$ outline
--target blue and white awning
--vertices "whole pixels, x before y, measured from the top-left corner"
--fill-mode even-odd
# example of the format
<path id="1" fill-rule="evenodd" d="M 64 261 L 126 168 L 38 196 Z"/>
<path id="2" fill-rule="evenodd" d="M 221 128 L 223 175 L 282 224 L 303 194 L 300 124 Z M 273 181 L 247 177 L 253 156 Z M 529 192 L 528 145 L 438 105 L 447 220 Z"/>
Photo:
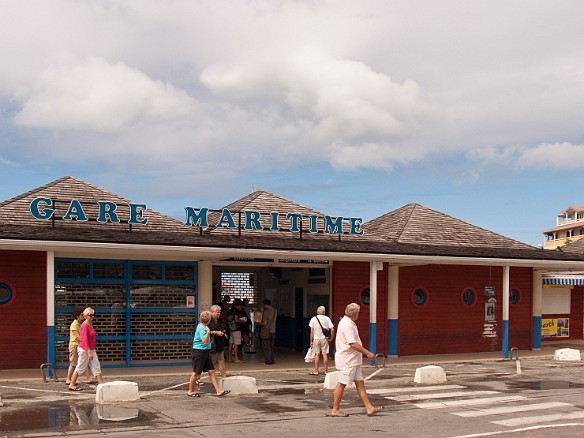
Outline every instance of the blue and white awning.
<path id="1" fill-rule="evenodd" d="M 544 275 L 542 279 L 544 285 L 574 285 L 579 286 L 584 285 L 584 275 Z"/>

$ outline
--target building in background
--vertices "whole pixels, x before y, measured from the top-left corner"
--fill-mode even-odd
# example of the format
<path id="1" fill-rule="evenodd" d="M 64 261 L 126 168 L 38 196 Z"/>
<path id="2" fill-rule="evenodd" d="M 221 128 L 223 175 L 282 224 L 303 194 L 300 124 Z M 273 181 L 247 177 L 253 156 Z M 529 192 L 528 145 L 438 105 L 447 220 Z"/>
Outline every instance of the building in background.
<path id="1" fill-rule="evenodd" d="M 552 250 L 577 241 L 584 238 L 584 206 L 571 206 L 556 215 L 556 227 L 543 231 L 544 237 L 544 248 Z"/>

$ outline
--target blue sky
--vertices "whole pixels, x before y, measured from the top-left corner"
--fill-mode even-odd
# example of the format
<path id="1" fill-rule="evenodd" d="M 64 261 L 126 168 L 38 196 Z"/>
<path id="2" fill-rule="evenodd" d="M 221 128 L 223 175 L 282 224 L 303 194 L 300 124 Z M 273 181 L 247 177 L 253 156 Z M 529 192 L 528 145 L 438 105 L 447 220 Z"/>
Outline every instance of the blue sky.
<path id="1" fill-rule="evenodd" d="M 1 1 L 0 5 L 0 188 L 1 201 L 69 174 L 182 220 L 184 206 L 218 208 L 260 188 L 328 214 L 361 217 L 366 221 L 413 201 L 531 245 L 543 243 L 542 231 L 555 225 L 555 214 L 570 205 L 583 205 L 584 137 L 582 120 L 584 96 L 584 4 L 580 1 L 346 1 L 152 1 Z"/>

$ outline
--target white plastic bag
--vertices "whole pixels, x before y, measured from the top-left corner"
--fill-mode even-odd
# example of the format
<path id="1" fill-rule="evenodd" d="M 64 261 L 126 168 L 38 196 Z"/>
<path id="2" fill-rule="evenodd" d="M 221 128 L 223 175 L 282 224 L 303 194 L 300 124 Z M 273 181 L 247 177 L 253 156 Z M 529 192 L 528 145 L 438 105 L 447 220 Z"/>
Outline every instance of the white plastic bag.
<path id="1" fill-rule="evenodd" d="M 307 363 L 314 362 L 315 358 L 315 355 L 313 351 L 312 347 L 310 347 L 307 352 L 306 356 L 305 357 L 305 362 Z"/>

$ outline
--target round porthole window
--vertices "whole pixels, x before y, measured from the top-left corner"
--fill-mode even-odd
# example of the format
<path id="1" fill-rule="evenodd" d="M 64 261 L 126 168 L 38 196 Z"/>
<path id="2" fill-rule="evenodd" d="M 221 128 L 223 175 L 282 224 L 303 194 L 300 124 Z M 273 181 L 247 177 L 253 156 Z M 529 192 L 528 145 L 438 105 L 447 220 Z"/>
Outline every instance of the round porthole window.
<path id="1" fill-rule="evenodd" d="M 0 306 L 3 305 L 7 304 L 13 299 L 14 295 L 13 290 L 11 286 L 8 282 L 0 280 Z"/>
<path id="2" fill-rule="evenodd" d="M 516 288 L 511 288 L 509 294 L 509 303 L 512 304 L 516 304 L 519 302 L 521 295 L 520 291 Z"/>
<path id="3" fill-rule="evenodd" d="M 471 288 L 465 288 L 462 292 L 461 296 L 461 300 L 464 305 L 468 307 L 472 307 L 476 302 L 476 292 Z"/>
<path id="4" fill-rule="evenodd" d="M 361 288 L 358 295 L 359 302 L 363 305 L 367 305 L 367 307 L 370 303 L 370 289 L 367 285 L 366 287 Z"/>
<path id="5" fill-rule="evenodd" d="M 422 306 L 428 303 L 428 293 L 425 289 L 421 287 L 417 287 L 412 291 L 411 298 L 412 303 L 417 306 Z"/>

